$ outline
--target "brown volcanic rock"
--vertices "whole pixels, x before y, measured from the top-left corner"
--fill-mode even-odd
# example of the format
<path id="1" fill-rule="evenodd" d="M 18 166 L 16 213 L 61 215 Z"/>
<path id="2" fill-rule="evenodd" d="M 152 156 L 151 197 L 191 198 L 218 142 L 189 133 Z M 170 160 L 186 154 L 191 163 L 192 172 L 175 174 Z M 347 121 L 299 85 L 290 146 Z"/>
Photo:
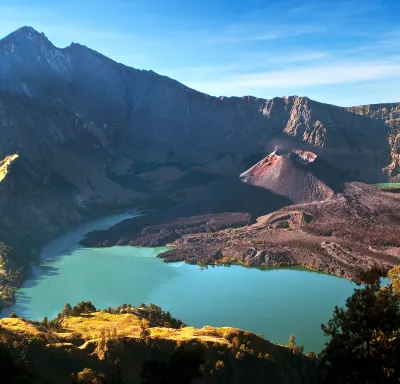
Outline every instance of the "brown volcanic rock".
<path id="1" fill-rule="evenodd" d="M 99 231 L 94 231 L 86 235 L 86 238 L 81 241 L 81 244 L 89 246 L 103 246 L 122 245 L 143 246 L 163 246 L 176 240 L 187 234 L 204 233 L 213 233 L 228 228 L 232 228 L 245 226 L 251 224 L 251 218 L 248 213 L 225 213 L 209 214 L 177 219 L 168 220 L 168 216 L 150 215 L 140 217 L 132 219 L 128 219 L 107 230 Z"/>
<path id="2" fill-rule="evenodd" d="M 213 233 L 228 228 L 242 227 L 250 224 L 250 215 L 245 213 L 223 213 L 221 214 L 209 214 L 174 220 L 165 224 L 145 227 L 137 238 L 129 241 L 129 245 L 140 246 L 160 246 L 170 243 L 187 234 L 204 233 Z"/>
<path id="3" fill-rule="evenodd" d="M 167 261 L 179 261 L 184 260 L 189 263 L 238 262 L 248 265 L 273 266 L 298 264 L 311 268 L 355 280 L 359 280 L 360 272 L 365 271 L 375 265 L 387 269 L 395 265 L 400 265 L 400 194 L 384 192 L 376 188 L 360 183 L 347 183 L 343 193 L 328 201 L 314 202 L 290 206 L 258 219 L 256 223 L 247 227 L 236 229 L 228 229 L 212 234 L 197 234 L 187 235 L 175 242 L 173 249 L 161 255 Z"/>
<path id="4" fill-rule="evenodd" d="M 272 153 L 245 172 L 240 175 L 241 180 L 247 184 L 267 189 L 278 195 L 286 196 L 291 202 L 296 203 L 307 202 L 317 200 L 325 200 L 333 197 L 334 193 L 333 189 L 317 178 L 313 171 L 321 167 L 320 161 L 317 155 L 309 151 L 293 150 L 287 153 L 283 153 L 276 151 Z M 336 184 L 339 188 L 339 177 Z M 327 168 L 325 173 L 330 173 Z M 334 177 L 334 174 L 328 176 Z"/>
<path id="5" fill-rule="evenodd" d="M 330 200 L 311 202 L 289 206 L 264 216 L 259 217 L 255 223 L 251 224 L 249 215 L 228 213 L 224 214 L 213 214 L 169 221 L 161 224 L 146 226 L 137 219 L 126 220 L 107 231 L 94 231 L 81 243 L 91 246 L 122 244 L 141 245 L 164 245 L 172 242 L 173 249 L 159 255 L 167 262 L 181 261 L 204 264 L 237 262 L 252 266 L 268 266 L 299 265 L 359 281 L 360 273 L 377 264 L 385 270 L 400 263 L 400 194 L 385 192 L 375 187 L 360 183 L 346 183 L 342 194 L 337 194 Z M 101 239 L 107 239 L 104 244 Z"/>

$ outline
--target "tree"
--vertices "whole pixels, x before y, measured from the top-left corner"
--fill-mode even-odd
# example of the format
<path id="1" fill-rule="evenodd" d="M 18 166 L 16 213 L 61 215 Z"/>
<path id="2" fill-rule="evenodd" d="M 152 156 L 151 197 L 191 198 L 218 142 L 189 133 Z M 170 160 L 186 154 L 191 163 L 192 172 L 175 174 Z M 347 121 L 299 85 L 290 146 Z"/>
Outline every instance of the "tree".
<path id="1" fill-rule="evenodd" d="M 218 370 L 223 369 L 225 366 L 224 362 L 222 360 L 218 360 L 216 363 L 215 367 L 217 371 Z"/>
<path id="2" fill-rule="evenodd" d="M 359 274 L 359 280 L 365 284 L 376 284 L 380 283 L 381 278 L 386 276 L 387 274 L 387 270 L 385 270 L 378 265 L 374 264 L 369 270 L 363 271 Z"/>
<path id="3" fill-rule="evenodd" d="M 67 316 L 71 316 L 72 314 L 72 307 L 68 302 L 64 307 L 61 313 L 61 315 L 62 317 Z"/>
<path id="4" fill-rule="evenodd" d="M 296 342 L 295 337 L 294 335 L 290 335 L 289 340 L 289 342 L 287 346 L 293 353 L 299 354 L 303 353 L 304 349 L 304 346 L 302 345 L 297 345 Z"/>
<path id="5" fill-rule="evenodd" d="M 89 368 L 84 368 L 83 370 L 76 374 L 71 375 L 71 381 L 72 383 L 83 384 L 100 384 L 105 383 L 105 380 L 104 375 L 97 373 L 91 369 Z"/>
<path id="6" fill-rule="evenodd" d="M 295 337 L 294 335 L 290 335 L 289 340 L 288 347 L 292 349 L 295 347 Z"/>
<path id="7" fill-rule="evenodd" d="M 400 376 L 399 370 L 395 366 L 393 351 L 400 327 L 400 301 L 398 296 L 394 294 L 392 287 L 381 287 L 379 281 L 369 284 L 361 289 L 355 289 L 354 294 L 346 300 L 346 309 L 335 307 L 333 317 L 327 324 L 320 326 L 326 335 L 332 337 L 319 357 L 319 364 L 322 371 L 322 383 L 361 383 L 365 384 L 372 383 L 388 383 Z"/>
<path id="8" fill-rule="evenodd" d="M 65 305 L 59 317 L 68 316 L 78 316 L 84 313 L 89 313 L 97 311 L 96 307 L 89 301 L 85 302 L 86 301 L 82 301 L 77 304 L 77 305 L 73 307 L 68 303 Z"/>
<path id="9" fill-rule="evenodd" d="M 42 321 L 41 324 L 43 326 L 47 328 L 49 325 L 48 318 L 45 316 Z"/>
<path id="10" fill-rule="evenodd" d="M 398 295 L 400 295 L 400 266 L 395 266 L 395 267 L 391 269 L 388 273 L 388 276 L 391 281 L 392 288 L 394 293 Z"/>

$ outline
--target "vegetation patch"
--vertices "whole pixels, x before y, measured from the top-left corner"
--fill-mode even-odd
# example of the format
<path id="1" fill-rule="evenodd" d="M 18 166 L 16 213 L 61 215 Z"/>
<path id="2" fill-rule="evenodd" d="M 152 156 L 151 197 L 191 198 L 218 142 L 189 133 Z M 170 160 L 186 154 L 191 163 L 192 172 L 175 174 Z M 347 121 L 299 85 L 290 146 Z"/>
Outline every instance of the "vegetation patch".
<path id="1" fill-rule="evenodd" d="M 20 156 L 17 154 L 12 154 L 14 155 L 7 156 L 1 161 L 0 162 L 0 182 L 5 178 L 8 172 L 9 168 L 9 166 Z"/>

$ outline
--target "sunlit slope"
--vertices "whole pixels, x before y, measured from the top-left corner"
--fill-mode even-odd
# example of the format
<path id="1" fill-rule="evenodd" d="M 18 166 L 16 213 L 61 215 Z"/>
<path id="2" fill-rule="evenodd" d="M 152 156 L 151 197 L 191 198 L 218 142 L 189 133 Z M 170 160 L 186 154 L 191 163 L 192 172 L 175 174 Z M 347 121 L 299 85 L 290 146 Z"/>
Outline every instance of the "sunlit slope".
<path id="1" fill-rule="evenodd" d="M 1 161 L 0 162 L 0 182 L 5 178 L 8 172 L 8 167 L 9 169 L 10 164 L 18 158 L 18 154 L 15 154 L 7 156 Z"/>
<path id="2" fill-rule="evenodd" d="M 204 327 L 200 329 L 184 326 L 158 309 L 146 308 L 127 308 L 116 311 L 87 313 L 76 316 L 64 316 L 58 319 L 56 329 L 54 324 L 33 324 L 19 318 L 7 318 L 0 320 L 0 333 L 2 341 L 13 356 L 18 356 L 17 364 L 24 362 L 29 373 L 37 379 L 61 383 L 68 383 L 72 374 L 77 374 L 86 368 L 110 380 L 118 375 L 124 383 L 139 383 L 145 377 L 149 380 L 159 380 L 162 376 L 171 378 L 184 376 L 198 383 L 231 382 L 244 382 L 248 379 L 255 383 L 310 383 L 313 373 L 313 362 L 300 353 L 294 353 L 286 347 L 275 345 L 254 334 L 233 328 Z"/>

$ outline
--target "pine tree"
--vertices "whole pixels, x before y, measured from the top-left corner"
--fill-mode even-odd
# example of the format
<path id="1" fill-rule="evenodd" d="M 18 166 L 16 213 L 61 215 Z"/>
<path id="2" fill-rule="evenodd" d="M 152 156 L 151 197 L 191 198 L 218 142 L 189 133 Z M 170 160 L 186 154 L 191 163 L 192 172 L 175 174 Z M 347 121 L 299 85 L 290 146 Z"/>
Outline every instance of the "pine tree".
<path id="1" fill-rule="evenodd" d="M 41 324 L 43 326 L 47 328 L 49 325 L 48 318 L 45 316 L 42 321 Z"/>
<path id="2" fill-rule="evenodd" d="M 400 297 L 393 292 L 392 286 L 382 288 L 378 280 L 376 283 L 370 284 L 361 289 L 356 289 L 353 295 L 347 299 L 345 308 L 335 307 L 333 317 L 327 324 L 321 326 L 326 336 L 332 337 L 319 357 L 319 364 L 323 374 L 322 382 L 331 383 L 390 383 L 400 379 L 400 371 L 394 358 L 400 323 Z"/>
<path id="3" fill-rule="evenodd" d="M 64 307 L 61 313 L 61 316 L 71 316 L 73 311 L 72 307 L 68 302 Z"/>

